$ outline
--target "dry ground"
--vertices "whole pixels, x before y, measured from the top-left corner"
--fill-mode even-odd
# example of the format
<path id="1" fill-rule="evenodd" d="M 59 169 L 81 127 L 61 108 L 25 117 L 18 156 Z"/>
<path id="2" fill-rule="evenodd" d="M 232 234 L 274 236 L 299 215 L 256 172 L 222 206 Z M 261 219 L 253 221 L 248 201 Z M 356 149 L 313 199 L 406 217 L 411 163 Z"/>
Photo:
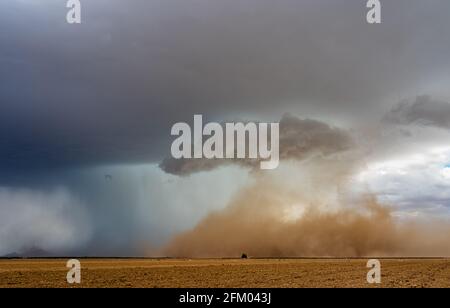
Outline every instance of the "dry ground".
<path id="1" fill-rule="evenodd" d="M 244 287 L 356 287 L 368 287 L 366 280 L 367 271 L 366 260 L 310 259 L 260 259 L 238 260 L 221 259 L 203 260 L 107 259 L 80 259 L 82 267 L 82 283 L 78 287 L 191 287 L 198 288 L 221 287 L 239 288 Z M 382 287 L 450 287 L 450 259 L 382 259 Z M 30 259 L 28 260 L 0 260 L 0 287 L 68 287 L 66 280 L 66 259 Z"/>

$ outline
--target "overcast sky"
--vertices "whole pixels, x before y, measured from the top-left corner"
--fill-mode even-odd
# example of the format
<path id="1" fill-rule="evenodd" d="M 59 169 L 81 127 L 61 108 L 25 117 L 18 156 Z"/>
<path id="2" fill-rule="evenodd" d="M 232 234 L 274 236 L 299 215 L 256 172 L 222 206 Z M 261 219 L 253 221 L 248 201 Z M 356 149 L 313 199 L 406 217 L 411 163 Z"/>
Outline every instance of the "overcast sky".
<path id="1" fill-rule="evenodd" d="M 429 216 L 450 217 L 450 88 L 450 2 L 446 0 L 404 0 L 382 1 L 382 25 L 369 25 L 366 21 L 366 0 L 236 0 L 226 1 L 188 0 L 102 0 L 82 1 L 82 25 L 67 25 L 65 0 L 8 0 L 0 3 L 0 255 L 37 248 L 56 254 L 130 255 L 159 246 L 175 234 L 191 228 L 213 210 L 223 209 L 238 190 L 256 179 L 251 170 L 239 164 L 207 169 L 193 165 L 191 175 L 180 175 L 159 165 L 168 157 L 172 140 L 169 128 L 178 121 L 192 122 L 193 114 L 202 114 L 206 121 L 226 122 L 235 120 L 284 121 L 286 128 L 294 128 L 298 135 L 286 137 L 285 142 L 299 146 L 302 154 L 284 157 L 301 161 L 317 152 L 338 153 L 349 150 L 358 163 L 352 167 L 355 180 L 393 206 L 396 216 Z M 296 173 L 288 175 L 295 181 Z"/>

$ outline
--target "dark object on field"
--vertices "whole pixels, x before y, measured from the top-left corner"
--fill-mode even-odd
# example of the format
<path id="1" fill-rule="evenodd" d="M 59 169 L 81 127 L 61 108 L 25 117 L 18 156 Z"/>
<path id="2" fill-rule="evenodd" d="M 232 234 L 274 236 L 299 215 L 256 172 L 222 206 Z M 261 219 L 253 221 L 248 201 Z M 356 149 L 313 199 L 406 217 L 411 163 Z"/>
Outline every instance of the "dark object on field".
<path id="1" fill-rule="evenodd" d="M 112 181 L 112 176 L 110 175 L 105 175 L 105 180 L 108 181 Z"/>
<path id="2" fill-rule="evenodd" d="M 243 253 L 241 257 L 241 259 L 248 259 L 248 258 L 247 254 Z"/>

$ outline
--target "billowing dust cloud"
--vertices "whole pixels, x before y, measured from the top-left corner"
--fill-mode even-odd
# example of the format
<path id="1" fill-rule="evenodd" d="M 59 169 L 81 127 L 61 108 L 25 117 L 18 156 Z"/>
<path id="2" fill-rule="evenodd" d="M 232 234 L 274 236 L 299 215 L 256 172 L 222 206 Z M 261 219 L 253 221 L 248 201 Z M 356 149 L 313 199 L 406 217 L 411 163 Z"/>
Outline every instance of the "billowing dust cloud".
<path id="1" fill-rule="evenodd" d="M 316 204 L 297 205 L 300 199 L 296 193 L 276 190 L 266 183 L 260 183 L 243 190 L 224 211 L 211 214 L 198 224 L 195 228 L 176 237 L 164 250 L 167 255 L 177 257 L 238 257 L 243 253 L 258 257 L 347 257 L 372 256 L 450 256 L 450 244 L 447 238 L 450 228 L 444 225 L 431 228 L 419 223 L 405 222 L 397 222 L 391 215 L 389 208 L 378 203 L 372 195 L 365 196 L 358 200 L 352 200 L 357 204 L 351 207 L 342 206 L 336 209 L 328 208 L 318 200 Z"/>
<path id="2" fill-rule="evenodd" d="M 243 253 L 256 257 L 352 257 L 375 256 L 450 256 L 450 242 L 447 237 L 450 231 L 450 227 L 443 222 L 403 220 L 393 216 L 390 205 L 380 204 L 375 196 L 363 186 L 356 188 L 355 176 L 364 162 L 363 155 L 364 151 L 355 146 L 349 148 L 351 137 L 345 131 L 337 130 L 319 122 L 310 122 L 286 116 L 280 133 L 284 146 L 280 153 L 289 153 L 276 171 L 270 172 L 252 170 L 253 182 L 241 190 L 222 211 L 211 213 L 192 229 L 176 236 L 163 250 L 164 255 L 175 257 L 238 257 Z M 323 146 L 327 144 L 333 144 L 332 148 Z M 334 136 L 334 143 L 327 142 Z M 201 165 L 194 165 L 193 172 Z"/>

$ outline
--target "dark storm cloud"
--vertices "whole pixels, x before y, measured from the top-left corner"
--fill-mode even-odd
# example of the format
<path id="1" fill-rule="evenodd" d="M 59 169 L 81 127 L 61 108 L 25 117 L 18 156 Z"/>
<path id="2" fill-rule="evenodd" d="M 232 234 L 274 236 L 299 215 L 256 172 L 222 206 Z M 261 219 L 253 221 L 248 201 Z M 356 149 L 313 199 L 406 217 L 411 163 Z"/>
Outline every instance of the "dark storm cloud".
<path id="1" fill-rule="evenodd" d="M 284 118 L 282 159 L 302 159 L 313 154 L 312 149 L 325 156 L 347 149 L 350 144 L 345 131 L 333 129 L 331 124 L 348 128 L 353 120 L 367 121 L 383 115 L 397 99 L 440 90 L 440 97 L 450 96 L 446 82 L 450 71 L 449 0 L 409 0 L 383 1 L 382 25 L 367 25 L 365 0 L 232 0 L 228 1 L 186 0 L 102 0 L 82 1 L 82 25 L 69 25 L 65 22 L 66 2 L 59 0 L 0 1 L 0 213 L 0 254 L 31 248 L 35 243 L 40 249 L 95 255 L 133 254 L 139 251 L 135 239 L 159 242 L 180 227 L 187 228 L 208 212 L 220 191 L 230 191 L 220 199 L 222 206 L 242 184 L 237 179 L 245 172 L 205 175 L 173 179 L 153 165 L 145 173 L 143 165 L 129 166 L 141 162 L 159 163 L 170 151 L 170 127 L 177 122 L 190 122 L 194 114 L 202 114 L 211 121 L 219 122 L 239 118 L 256 120 L 277 119 L 288 112 L 307 118 L 320 118 L 323 122 Z M 401 121 L 414 121 L 417 113 L 435 126 L 445 126 L 446 105 L 429 108 L 427 103 L 398 109 Z M 165 166 L 165 170 L 180 174 L 180 166 Z M 81 238 L 74 239 L 78 229 L 90 231 Z M 203 170 L 205 166 L 183 165 L 190 170 Z M 112 174 L 113 181 L 105 181 L 105 174 Z M 216 161 L 209 161 L 211 170 L 216 167 Z"/>
<path id="2" fill-rule="evenodd" d="M 426 96 L 420 96 L 412 100 L 406 100 L 401 102 L 392 109 L 385 117 L 384 121 L 391 124 L 406 125 L 411 125 L 411 124 L 427 126 L 433 126 L 441 128 L 450 129 L 450 104 L 446 102 L 433 99 L 432 97 Z"/>
<path id="3" fill-rule="evenodd" d="M 364 119 L 385 108 L 392 98 L 414 89 L 414 93 L 440 79 L 450 68 L 449 18 L 450 2 L 437 0 L 427 2 L 404 0 L 383 2 L 383 24 L 374 26 L 365 22 L 365 1 L 356 0 L 288 1 L 251 0 L 233 1 L 176 0 L 168 1 L 137 1 L 101 0 L 83 2 L 83 24 L 77 26 L 65 24 L 66 7 L 64 1 L 3 1 L 0 5 L 0 147 L 0 169 L 5 175 L 39 168 L 45 170 L 51 167 L 75 167 L 117 162 L 124 163 L 159 161 L 169 150 L 170 128 L 176 121 L 189 121 L 194 113 L 200 113 L 212 120 L 222 121 L 232 116 L 244 114 L 256 118 L 260 115 L 282 116 L 286 111 L 332 119 L 339 117 Z"/>
<path id="4" fill-rule="evenodd" d="M 347 151 L 353 148 L 353 141 L 349 133 L 341 129 L 332 127 L 322 122 L 309 119 L 300 119 L 292 115 L 286 114 L 280 121 L 279 148 L 279 158 L 282 160 L 294 160 L 301 161 L 314 156 L 329 157 L 333 155 Z M 240 159 L 229 160 L 225 159 L 214 160 L 208 159 L 175 159 L 171 157 L 166 157 L 159 166 L 166 172 L 175 175 L 188 175 L 197 172 L 211 170 L 224 165 L 231 164 L 236 164 L 254 169 L 258 169 L 260 164 L 260 160 Z"/>

